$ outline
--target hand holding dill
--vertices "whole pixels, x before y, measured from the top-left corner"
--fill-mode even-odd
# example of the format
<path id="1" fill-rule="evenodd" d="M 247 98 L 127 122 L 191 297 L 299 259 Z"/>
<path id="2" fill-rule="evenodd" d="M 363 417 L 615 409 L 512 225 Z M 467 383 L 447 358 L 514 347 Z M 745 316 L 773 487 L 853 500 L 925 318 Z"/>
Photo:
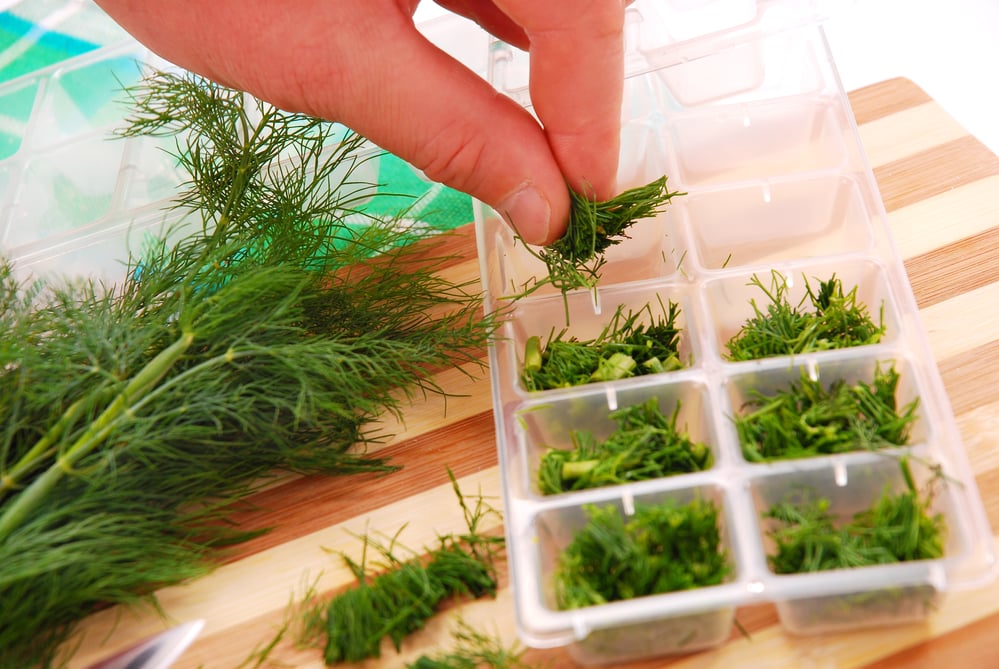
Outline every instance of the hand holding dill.
<path id="1" fill-rule="evenodd" d="M 663 176 L 645 185 L 628 190 L 609 200 L 595 201 L 580 193 L 570 191 L 571 208 L 568 226 L 564 235 L 549 246 L 536 251 L 526 246 L 530 253 L 544 262 L 547 269 L 547 276 L 526 287 L 517 297 L 522 297 L 549 283 L 564 294 L 576 288 L 594 289 L 600 277 L 600 271 L 606 262 L 604 255 L 607 249 L 627 239 L 627 230 L 638 221 L 651 218 L 662 212 L 673 197 L 682 194 L 667 188 L 667 177 Z"/>

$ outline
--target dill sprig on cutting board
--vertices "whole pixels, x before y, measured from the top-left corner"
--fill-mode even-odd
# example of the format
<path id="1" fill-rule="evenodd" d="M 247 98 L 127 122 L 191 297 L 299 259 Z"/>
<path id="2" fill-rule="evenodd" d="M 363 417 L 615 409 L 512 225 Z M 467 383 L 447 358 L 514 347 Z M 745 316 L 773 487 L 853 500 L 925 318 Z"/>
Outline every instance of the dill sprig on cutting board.
<path id="1" fill-rule="evenodd" d="M 679 357 L 680 328 L 675 323 L 680 313 L 680 306 L 670 300 L 666 306 L 659 300 L 660 314 L 656 316 L 650 303 L 635 311 L 626 312 L 620 305 L 608 323 L 597 337 L 585 341 L 567 336 L 564 330 L 550 337 L 542 347 L 540 336 L 531 336 L 526 340 L 523 367 L 521 378 L 524 385 L 530 391 L 550 390 L 675 370 L 684 366 Z"/>
<path id="2" fill-rule="evenodd" d="M 479 495 L 471 505 L 462 493 L 453 474 L 449 471 L 450 480 L 464 516 L 468 532 L 440 535 L 436 546 L 401 557 L 405 550 L 398 539 L 401 530 L 384 542 L 370 535 L 362 537 L 364 549 L 359 563 L 345 554 L 340 555 L 357 581 L 356 585 L 340 592 L 326 602 L 311 593 L 308 600 L 296 608 L 304 625 L 299 633 L 299 644 L 324 648 L 324 661 L 329 665 L 344 662 L 357 662 L 381 656 L 381 645 L 387 638 L 398 652 L 404 639 L 424 626 L 446 600 L 461 597 L 495 596 L 498 587 L 496 563 L 504 548 L 504 538 L 489 533 L 485 525 L 491 519 L 498 519 L 501 515 Z M 380 558 L 370 559 L 368 553 L 370 548 Z"/>
<path id="3" fill-rule="evenodd" d="M 429 235 L 365 216 L 360 206 L 378 190 L 357 176 L 365 158 L 363 140 L 322 121 L 282 111 L 196 77 L 157 73 L 133 90 L 135 110 L 123 134 L 174 136 L 178 162 L 191 176 L 176 206 L 189 225 L 169 228 L 129 260 L 124 280 L 111 284 L 83 280 L 22 283 L 8 262 L 0 262 L 0 605 L 0 666 L 21 668 L 57 662 L 76 622 L 104 605 L 151 603 L 155 589 L 207 573 L 223 548 L 257 535 L 227 522 L 234 503 L 257 491 L 277 470 L 334 474 L 391 470 L 391 463 L 364 454 L 364 444 L 380 439 L 374 422 L 387 412 L 397 412 L 412 395 L 445 391 L 432 381 L 433 370 L 473 362 L 495 328 L 471 286 L 450 281 L 436 271 L 443 262 L 416 241 Z"/>
<path id="4" fill-rule="evenodd" d="M 717 506 L 711 500 L 697 499 L 685 504 L 670 500 L 659 504 L 636 503 L 634 514 L 626 520 L 614 505 L 586 505 L 587 522 L 559 555 L 553 580 L 556 603 L 559 609 L 572 609 L 646 596 L 720 584 L 732 571 L 721 539 Z"/>
<path id="5" fill-rule="evenodd" d="M 908 461 L 902 458 L 901 464 L 907 488 L 897 493 L 885 490 L 871 507 L 855 514 L 845 523 L 838 522 L 832 511 L 830 499 L 815 496 L 778 503 L 765 512 L 764 517 L 775 524 L 768 532 L 774 543 L 774 549 L 768 557 L 771 566 L 777 574 L 792 574 L 844 568 L 853 568 L 918 560 L 937 559 L 943 556 L 947 525 L 942 514 L 932 513 L 933 494 L 932 485 L 925 494 L 915 486 Z"/>
<path id="6" fill-rule="evenodd" d="M 896 393 L 900 376 L 893 364 L 875 366 L 872 382 L 858 381 L 850 384 L 840 378 L 826 385 L 803 370 L 799 380 L 770 394 L 752 390 L 743 406 L 743 413 L 733 418 L 745 458 L 752 462 L 765 462 L 780 459 L 801 458 L 863 450 L 874 450 L 908 445 L 911 428 L 917 417 L 918 397 L 899 409 Z"/>
<path id="7" fill-rule="evenodd" d="M 769 287 L 755 274 L 748 284 L 757 287 L 764 293 L 768 300 L 764 311 L 751 299 L 754 313 L 727 343 L 727 360 L 740 361 L 873 344 L 881 340 L 886 330 L 883 320 L 883 305 L 876 324 L 866 305 L 858 300 L 857 286 L 844 293 L 842 281 L 834 275 L 818 284 L 818 290 L 804 277 L 805 295 L 796 303 L 791 303 L 787 279 L 774 270 Z"/>
<path id="8" fill-rule="evenodd" d="M 627 483 L 705 470 L 712 465 L 712 453 L 706 444 L 692 441 L 687 434 L 676 427 L 681 404 L 677 402 L 671 415 L 661 413 L 657 397 L 653 397 L 642 403 L 613 411 L 608 416 L 617 423 L 616 429 L 603 440 L 598 440 L 590 431 L 571 431 L 572 449 L 549 449 L 541 458 L 538 475 L 539 490 L 545 495 Z"/>

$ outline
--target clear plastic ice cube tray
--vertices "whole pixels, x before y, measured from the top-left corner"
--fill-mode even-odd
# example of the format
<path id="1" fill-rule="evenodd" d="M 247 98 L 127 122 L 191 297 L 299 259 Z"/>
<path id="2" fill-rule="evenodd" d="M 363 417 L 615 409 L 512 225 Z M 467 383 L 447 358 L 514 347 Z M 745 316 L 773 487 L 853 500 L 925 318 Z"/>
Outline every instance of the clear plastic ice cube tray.
<path id="1" fill-rule="evenodd" d="M 783 627 L 795 633 L 808 633 L 918 620 L 929 614 L 941 592 L 983 583 L 992 576 L 991 536 L 945 393 L 920 322 L 910 286 L 888 230 L 884 207 L 820 26 L 797 2 L 692 2 L 639 0 L 629 8 L 620 187 L 638 186 L 666 174 L 672 189 L 681 191 L 664 214 L 633 226 L 628 240 L 610 249 L 598 290 L 569 293 L 567 326 L 562 295 L 548 286 L 512 304 L 505 298 L 544 273 L 546 268 L 522 247 L 494 211 L 482 206 L 477 213 L 479 255 L 488 308 L 513 309 L 489 352 L 511 574 L 519 630 L 526 643 L 540 647 L 569 645 L 578 661 L 604 662 L 712 647 L 729 638 L 737 606 L 775 601 Z M 937 465 L 953 482 L 934 498 L 933 511 L 945 517 L 948 531 L 943 559 L 800 575 L 776 575 L 767 564 L 771 542 L 761 515 L 792 489 L 804 486 L 829 499 L 835 514 L 844 519 L 872 505 L 887 487 L 900 492 L 906 486 L 896 457 L 870 451 L 757 465 L 744 459 L 732 420 L 752 389 L 769 392 L 807 375 L 822 382 L 870 380 L 876 365 L 891 363 L 901 375 L 896 398 L 901 405 L 920 398 L 909 450 L 921 460 Z M 554 605 L 552 574 L 557 557 L 584 523 L 585 504 L 615 504 L 627 517 L 640 502 L 711 499 L 720 506 L 722 539 L 734 571 L 722 585 L 562 611 Z M 534 483 L 540 459 L 547 448 L 569 448 L 573 429 L 606 436 L 614 427 L 608 413 L 656 397 L 667 412 L 680 401 L 679 425 L 712 449 L 713 465 L 705 472 L 544 497 Z M 519 381 L 526 338 L 562 331 L 584 340 L 597 336 L 620 305 L 627 311 L 670 300 L 681 305 L 683 370 L 543 392 L 528 392 Z M 754 275 L 768 279 L 774 270 L 787 279 L 793 304 L 804 295 L 804 282 L 839 277 L 876 316 L 882 307 L 886 334 L 877 345 L 736 363 L 725 359 L 725 345 L 752 313 L 751 298 L 764 305 L 765 295 L 747 284 Z M 491 82 L 529 108 L 526 56 L 498 42 L 492 48 Z M 699 26 L 705 35 L 673 34 L 674 26 Z M 925 483 L 933 470 L 913 464 L 918 483 Z"/>

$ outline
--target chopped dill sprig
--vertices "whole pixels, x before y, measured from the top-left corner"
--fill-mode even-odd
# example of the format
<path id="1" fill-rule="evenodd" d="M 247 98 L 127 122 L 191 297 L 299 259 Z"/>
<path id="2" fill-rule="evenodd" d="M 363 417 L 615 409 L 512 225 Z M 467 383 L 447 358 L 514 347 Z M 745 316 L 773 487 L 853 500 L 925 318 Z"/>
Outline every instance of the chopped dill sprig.
<path id="1" fill-rule="evenodd" d="M 517 646 L 505 646 L 498 637 L 489 635 L 477 630 L 468 623 L 462 620 L 452 634 L 455 644 L 454 648 L 449 651 L 422 656 L 414 662 L 407 665 L 407 669 L 532 669 L 533 665 L 527 664 L 523 659 L 525 652 Z"/>
<path id="2" fill-rule="evenodd" d="M 669 417 L 660 411 L 657 397 L 653 397 L 643 403 L 610 412 L 610 418 L 617 422 L 617 428 L 606 439 L 599 441 L 588 431 L 571 431 L 573 449 L 550 449 L 542 456 L 538 474 L 539 490 L 546 495 L 619 484 L 705 470 L 712 465 L 712 453 L 706 444 L 692 441 L 687 434 L 678 430 L 676 425 L 680 407 L 679 401 Z"/>
<path id="3" fill-rule="evenodd" d="M 449 472 L 454 490 L 464 513 L 469 532 L 457 535 L 449 534 L 438 537 L 438 544 L 423 556 L 418 555 L 404 560 L 399 557 L 398 533 L 386 545 L 369 536 L 363 537 L 364 555 L 359 563 L 344 555 L 343 559 L 357 579 L 357 585 L 342 592 L 313 612 L 309 637 L 315 637 L 320 626 L 325 637 L 324 659 L 326 663 L 355 662 L 380 656 L 382 639 L 390 639 L 397 651 L 408 635 L 422 628 L 445 600 L 463 596 L 471 597 L 494 596 L 498 586 L 495 562 L 504 545 L 504 538 L 483 533 L 480 527 L 486 516 L 499 514 L 479 496 L 474 507 L 468 506 L 453 475 Z M 369 565 L 366 557 L 368 548 L 373 548 L 382 557 L 381 564 Z"/>
<path id="4" fill-rule="evenodd" d="M 539 336 L 529 337 L 525 345 L 522 381 L 528 390 L 537 391 L 576 386 L 595 382 L 616 380 L 636 376 L 672 371 L 683 367 L 679 354 L 680 330 L 675 323 L 681 311 L 679 305 L 671 301 L 665 306 L 660 299 L 661 316 L 655 317 L 650 303 L 635 311 L 624 312 L 623 306 L 619 306 L 608 324 L 595 339 L 580 340 L 573 337 L 565 338 L 566 330 L 550 337 L 543 347 Z M 644 315 L 651 322 L 641 322 Z"/>
<path id="5" fill-rule="evenodd" d="M 617 507 L 589 505 L 584 507 L 588 518 L 587 523 L 559 556 L 554 576 L 555 599 L 559 609 L 573 609 L 650 595 L 710 586 L 722 583 L 732 569 L 721 543 L 717 506 L 709 500 L 696 499 L 686 504 L 670 501 L 658 504 L 636 504 L 634 515 L 626 521 Z"/>
<path id="6" fill-rule="evenodd" d="M 733 361 L 755 360 L 761 358 L 867 345 L 879 342 L 885 334 L 882 305 L 878 324 L 874 323 L 866 305 L 858 301 L 856 286 L 845 294 L 841 280 L 834 275 L 826 281 L 820 281 L 817 293 L 805 277 L 805 294 L 797 304 L 790 303 L 787 279 L 774 270 L 769 289 L 758 276 L 754 275 L 748 284 L 760 288 L 769 300 L 765 312 L 751 299 L 754 315 L 743 324 L 739 332 L 728 341 L 726 359 Z"/>
<path id="7" fill-rule="evenodd" d="M 896 494 L 886 489 L 871 507 L 856 514 L 846 523 L 838 525 L 829 498 L 815 498 L 778 503 L 765 512 L 764 517 L 776 523 L 769 533 L 775 544 L 775 549 L 768 559 L 776 574 L 790 574 L 898 563 L 910 561 L 936 559 L 943 556 L 946 525 L 944 516 L 930 512 L 933 500 L 932 479 L 930 490 L 924 494 L 915 487 L 907 460 L 900 461 L 908 488 Z"/>
<path id="8" fill-rule="evenodd" d="M 733 418 L 744 456 L 750 462 L 764 462 L 781 459 L 803 458 L 862 450 L 874 450 L 907 445 L 911 428 L 917 417 L 918 397 L 900 409 L 897 405 L 896 392 L 900 376 L 893 363 L 884 369 L 879 363 L 875 368 L 872 383 L 861 381 L 851 384 L 839 379 L 826 386 L 803 370 L 799 382 L 790 382 L 786 388 L 768 395 L 753 389 L 743 407 L 747 412 Z"/>
<path id="9" fill-rule="evenodd" d="M 645 185 L 627 190 L 606 201 L 595 201 L 584 193 L 570 191 L 570 216 L 566 232 L 562 237 L 547 247 L 536 251 L 526 244 L 527 251 L 544 262 L 547 268 L 547 276 L 536 280 L 517 297 L 522 297 L 548 284 L 565 294 L 576 288 L 594 289 L 597 285 L 601 270 L 606 262 L 604 255 L 607 249 L 627 239 L 627 230 L 638 221 L 651 218 L 662 212 L 673 197 L 684 194 L 667 189 L 667 177 L 663 176 Z"/>

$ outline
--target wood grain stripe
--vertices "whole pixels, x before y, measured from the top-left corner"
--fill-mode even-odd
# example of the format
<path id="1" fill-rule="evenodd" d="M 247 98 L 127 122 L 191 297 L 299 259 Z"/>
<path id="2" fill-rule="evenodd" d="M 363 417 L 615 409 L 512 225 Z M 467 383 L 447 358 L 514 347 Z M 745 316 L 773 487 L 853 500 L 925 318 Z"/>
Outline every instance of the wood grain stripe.
<path id="1" fill-rule="evenodd" d="M 966 136 L 937 147 L 879 166 L 875 166 L 873 170 L 887 210 L 891 211 L 919 201 L 928 199 L 953 188 L 999 173 L 999 158 L 974 137 Z"/>
<path id="2" fill-rule="evenodd" d="M 999 280 L 996 269 L 999 265 L 999 225 L 909 259 L 904 263 L 919 309 L 932 306 L 951 297 L 981 288 Z"/>
<path id="3" fill-rule="evenodd" d="M 930 101 L 933 99 L 920 88 L 907 79 L 898 78 L 865 87 L 849 92 L 848 98 L 857 123 L 862 126 L 878 119 L 895 114 Z"/>

